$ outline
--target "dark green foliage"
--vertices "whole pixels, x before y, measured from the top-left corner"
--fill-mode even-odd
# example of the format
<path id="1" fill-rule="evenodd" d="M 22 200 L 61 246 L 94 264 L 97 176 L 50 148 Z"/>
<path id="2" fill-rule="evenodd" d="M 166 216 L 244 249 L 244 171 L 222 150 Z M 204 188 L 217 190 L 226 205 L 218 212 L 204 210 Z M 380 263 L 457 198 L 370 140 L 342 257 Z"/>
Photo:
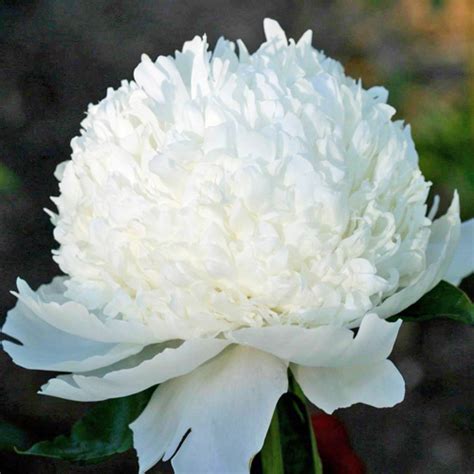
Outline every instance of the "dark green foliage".
<path id="1" fill-rule="evenodd" d="M 322 474 L 322 465 L 319 456 L 308 410 L 307 403 L 301 390 L 290 372 L 289 375 L 289 392 L 283 395 L 278 402 L 273 420 L 261 453 L 254 460 L 251 471 L 252 474 L 275 474 L 279 473 L 290 474 Z M 275 445 L 278 440 L 280 445 L 279 449 Z M 279 429 L 278 437 L 274 434 Z"/>
<path id="2" fill-rule="evenodd" d="M 7 451 L 12 450 L 15 448 L 26 448 L 30 443 L 29 436 L 27 432 L 9 422 L 0 419 L 0 451 Z"/>
<path id="3" fill-rule="evenodd" d="M 113 399 L 97 403 L 84 417 L 74 424 L 70 435 L 61 435 L 50 441 L 44 441 L 37 443 L 27 450 L 16 450 L 21 454 L 42 456 L 62 459 L 85 464 L 90 464 L 100 462 L 115 454 L 122 453 L 132 448 L 132 433 L 128 426 L 132 422 L 137 418 L 145 407 L 153 392 L 152 388 L 141 393 L 121 398 Z"/>
<path id="4" fill-rule="evenodd" d="M 388 319 L 392 321 L 399 319 L 412 322 L 419 322 L 434 319 L 449 319 L 474 326 L 474 305 L 463 291 L 447 282 L 441 281 L 438 285 L 426 294 L 417 302 L 400 313 Z"/>

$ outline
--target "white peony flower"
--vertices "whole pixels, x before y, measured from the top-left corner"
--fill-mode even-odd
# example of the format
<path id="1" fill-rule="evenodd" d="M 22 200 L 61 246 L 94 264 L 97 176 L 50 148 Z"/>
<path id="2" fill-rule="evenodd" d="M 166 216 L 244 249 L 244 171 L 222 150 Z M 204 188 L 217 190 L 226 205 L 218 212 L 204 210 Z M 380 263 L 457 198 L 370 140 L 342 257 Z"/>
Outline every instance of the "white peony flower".
<path id="1" fill-rule="evenodd" d="M 250 460 L 261 449 L 277 400 L 287 389 L 287 368 L 291 370 L 309 399 L 327 412 L 359 402 L 378 407 L 392 406 L 404 398 L 404 381 L 388 359 L 400 325 L 381 320 L 410 306 L 442 279 L 454 254 L 460 231 L 458 199 L 456 195 L 446 215 L 434 221 L 427 214 L 426 201 L 430 185 L 421 174 L 409 127 L 392 119 L 395 110 L 386 104 L 387 92 L 382 88 L 363 89 L 360 83 L 346 76 L 340 64 L 312 48 L 310 31 L 296 43 L 288 40 L 276 21 L 264 20 L 267 41 L 252 55 L 239 40 L 237 55 L 234 43 L 220 39 L 211 55 L 205 37 L 196 37 L 172 57 L 160 56 L 154 63 L 145 55 L 134 73 L 135 82 L 125 82 L 97 105 L 91 105 L 80 136 L 72 140 L 72 159 L 57 167 L 61 195 L 54 199 L 59 214 L 51 214 L 59 247 L 53 256 L 66 275 L 34 292 L 19 279 L 17 305 L 9 314 L 3 330 L 23 344 L 2 343 L 14 362 L 26 368 L 69 372 L 47 382 L 40 393 L 73 400 L 94 401 L 129 395 L 160 384 L 142 415 L 131 426 L 142 472 L 172 456 L 189 428 L 191 432 L 172 460 L 176 472 L 248 472 Z M 456 281 L 474 268 L 472 263 L 449 277 Z"/>

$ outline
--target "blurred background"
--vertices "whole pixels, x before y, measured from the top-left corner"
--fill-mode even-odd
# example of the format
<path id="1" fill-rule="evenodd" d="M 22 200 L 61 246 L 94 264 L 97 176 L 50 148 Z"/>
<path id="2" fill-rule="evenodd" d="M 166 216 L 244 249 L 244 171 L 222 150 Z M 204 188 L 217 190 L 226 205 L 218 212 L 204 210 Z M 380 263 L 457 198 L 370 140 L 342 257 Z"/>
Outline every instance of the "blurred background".
<path id="1" fill-rule="evenodd" d="M 242 1 L 219 0 L 183 1 L 118 1 L 4 0 L 0 2 L 0 230 L 0 323 L 15 301 L 9 293 L 18 274 L 34 287 L 49 281 L 58 271 L 49 254 L 55 244 L 49 219 L 42 209 L 53 206 L 48 197 L 59 193 L 52 171 L 70 155 L 69 141 L 77 134 L 88 103 L 102 99 L 108 86 L 118 87 L 121 79 L 130 79 L 141 54 L 171 54 L 187 40 L 206 31 L 212 45 L 221 34 L 230 39 L 242 38 L 251 51 L 263 40 L 262 19 L 267 16 L 277 19 L 290 37 L 298 38 L 308 27 L 314 30 L 314 46 L 345 64 L 347 73 L 363 80 L 364 86 L 383 85 L 390 91 L 389 102 L 399 110 L 397 116 L 411 123 L 424 174 L 435 183 L 433 192 L 441 195 L 443 213 L 455 187 L 460 192 L 463 220 L 474 216 L 474 2 L 470 0 L 428 0 Z M 405 377 L 408 391 L 404 403 L 392 409 L 379 410 L 360 405 L 336 413 L 345 422 L 355 449 L 366 465 L 368 473 L 401 474 L 473 473 L 474 440 L 474 330 L 452 322 L 436 321 L 421 325 L 405 323 L 392 357 Z M 12 438 L 28 443 L 66 432 L 86 405 L 35 395 L 50 374 L 24 370 L 14 366 L 6 355 L 0 351 L 0 428 Z M 0 473 L 112 473 L 135 472 L 134 452 L 98 466 L 79 467 L 47 459 L 25 458 L 1 450 L 0 440 Z M 474 297 L 474 277 L 465 280 L 461 287 Z"/>

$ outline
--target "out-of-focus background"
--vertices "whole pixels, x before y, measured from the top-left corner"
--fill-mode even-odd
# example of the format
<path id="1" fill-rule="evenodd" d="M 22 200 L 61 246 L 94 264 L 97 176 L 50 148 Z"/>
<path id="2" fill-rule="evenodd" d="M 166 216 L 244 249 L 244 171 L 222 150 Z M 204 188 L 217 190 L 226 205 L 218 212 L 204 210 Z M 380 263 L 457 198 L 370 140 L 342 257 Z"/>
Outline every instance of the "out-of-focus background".
<path id="1" fill-rule="evenodd" d="M 472 0 L 425 0 L 247 1 L 214 0 L 188 1 L 128 1 L 2 0 L 0 8 L 0 323 L 15 301 L 8 291 L 14 289 L 18 274 L 35 287 L 50 280 L 58 271 L 49 254 L 55 246 L 49 221 L 42 209 L 53 206 L 48 197 L 59 193 L 53 174 L 56 165 L 69 157 L 71 138 L 77 134 L 88 103 L 100 100 L 109 86 L 117 87 L 122 79 L 129 78 L 144 51 L 152 57 L 171 53 L 196 34 L 207 33 L 212 45 L 221 34 L 231 39 L 243 38 L 251 51 L 263 40 L 262 21 L 267 15 L 280 21 L 289 36 L 297 38 L 308 28 L 314 29 L 314 46 L 342 62 L 351 76 L 362 78 L 365 87 L 382 84 L 390 90 L 389 102 L 399 110 L 398 117 L 411 123 L 424 174 L 435 183 L 434 192 L 441 195 L 443 212 L 456 187 L 460 193 L 464 220 L 474 216 L 474 4 Z M 408 382 L 406 400 L 396 408 L 379 410 L 361 405 L 337 412 L 348 428 L 354 447 L 367 466 L 368 473 L 401 474 L 473 473 L 474 467 L 474 330 L 451 322 L 437 321 L 421 325 L 405 323 L 392 357 Z M 18 369 L 2 351 L 0 355 L 0 424 L 10 423 L 11 435 L 16 436 L 14 425 L 28 431 L 31 442 L 64 433 L 84 410 L 86 405 L 35 395 L 38 388 L 51 374 Z M 135 471 L 135 457 L 132 452 L 99 466 L 77 467 L 61 461 L 20 457 L 0 450 L 0 473 L 118 473 Z M 464 280 L 462 287 L 474 296 L 474 277 Z"/>

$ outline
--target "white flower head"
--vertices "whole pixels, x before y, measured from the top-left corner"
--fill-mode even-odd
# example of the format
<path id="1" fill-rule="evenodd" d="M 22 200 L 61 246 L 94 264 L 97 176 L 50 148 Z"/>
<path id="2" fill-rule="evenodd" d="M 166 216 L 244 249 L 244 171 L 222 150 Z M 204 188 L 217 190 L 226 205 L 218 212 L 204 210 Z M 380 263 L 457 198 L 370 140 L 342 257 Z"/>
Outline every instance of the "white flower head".
<path id="1" fill-rule="evenodd" d="M 381 320 L 411 305 L 441 280 L 452 258 L 460 232 L 458 196 L 445 216 L 433 222 L 425 208 L 429 185 L 421 174 L 409 127 L 392 119 L 395 110 L 386 104 L 387 92 L 380 87 L 365 90 L 360 83 L 345 75 L 340 64 L 312 48 L 310 31 L 295 44 L 273 20 L 264 20 L 266 41 L 251 55 L 242 44 L 220 39 L 211 54 L 205 37 L 196 37 L 172 57 L 142 58 L 131 82 L 124 82 L 97 105 L 90 105 L 80 136 L 72 140 L 72 159 L 57 167 L 61 194 L 55 200 L 59 213 L 51 214 L 59 247 L 53 254 L 65 276 L 33 293 L 23 281 L 18 285 L 19 304 L 11 311 L 3 330 L 24 344 L 3 343 L 16 363 L 29 368 L 71 372 L 51 380 L 41 393 L 87 402 L 123 396 L 160 384 L 145 411 L 132 425 L 142 473 L 161 459 L 170 459 L 189 428 L 191 433 L 172 460 L 176 472 L 248 472 L 249 461 L 261 448 L 276 402 L 287 389 L 287 370 L 289 366 L 309 399 L 327 412 L 359 402 L 389 407 L 403 399 L 404 381 L 388 359 L 400 324 Z M 359 327 L 356 337 L 349 329 Z"/>
<path id="2" fill-rule="evenodd" d="M 72 141 L 73 158 L 59 169 L 61 195 L 55 199 L 60 214 L 53 217 L 59 247 L 54 257 L 68 277 L 66 296 L 110 317 L 152 323 L 158 321 L 177 327 L 177 336 L 202 336 L 249 326 L 254 327 L 291 323 L 313 328 L 327 323 L 341 325 L 357 322 L 387 297 L 417 281 L 427 266 L 426 256 L 431 222 L 425 215 L 429 184 L 423 178 L 408 127 L 390 120 L 395 110 L 386 104 L 387 93 L 379 88 L 364 90 L 361 84 L 345 76 L 340 65 L 312 48 L 308 33 L 295 45 L 274 22 L 266 22 L 267 41 L 251 57 L 240 43 L 238 56 L 233 43 L 221 39 L 211 55 L 205 38 L 195 37 L 173 58 L 160 56 L 154 64 L 146 55 L 134 72 L 135 82 L 125 83 L 96 106 L 90 106 L 81 135 Z"/>

